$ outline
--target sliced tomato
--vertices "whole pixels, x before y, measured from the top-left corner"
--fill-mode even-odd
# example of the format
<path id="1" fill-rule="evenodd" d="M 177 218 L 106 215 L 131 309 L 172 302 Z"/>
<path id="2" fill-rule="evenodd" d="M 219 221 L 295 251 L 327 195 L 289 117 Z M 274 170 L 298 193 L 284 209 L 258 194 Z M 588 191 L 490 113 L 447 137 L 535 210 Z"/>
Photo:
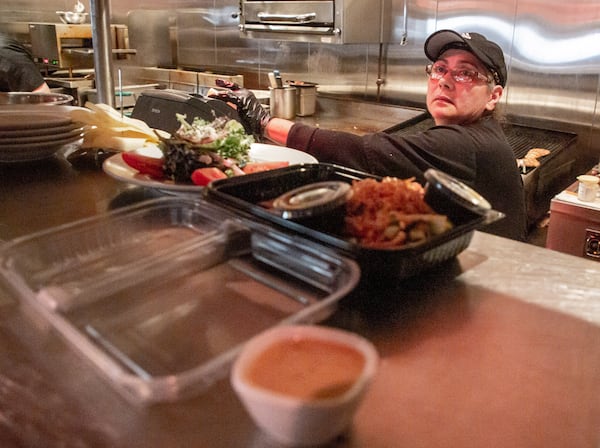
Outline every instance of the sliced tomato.
<path id="1" fill-rule="evenodd" d="M 165 178 L 163 169 L 164 159 L 160 158 L 147 156 L 133 151 L 127 151 L 122 153 L 123 161 L 129 166 L 133 168 L 142 174 L 146 174 L 153 178 L 160 179 Z"/>
<path id="2" fill-rule="evenodd" d="M 243 171 L 247 174 L 255 173 L 263 171 L 266 171 L 289 166 L 289 161 L 269 161 L 267 162 L 252 162 L 248 163 L 244 166 Z"/>
<path id="3" fill-rule="evenodd" d="M 227 176 L 223 171 L 218 168 L 214 167 L 207 167 L 205 168 L 199 168 L 193 171 L 191 177 L 192 182 L 196 185 L 203 186 L 208 185 L 211 181 L 220 179 L 227 178 Z"/>

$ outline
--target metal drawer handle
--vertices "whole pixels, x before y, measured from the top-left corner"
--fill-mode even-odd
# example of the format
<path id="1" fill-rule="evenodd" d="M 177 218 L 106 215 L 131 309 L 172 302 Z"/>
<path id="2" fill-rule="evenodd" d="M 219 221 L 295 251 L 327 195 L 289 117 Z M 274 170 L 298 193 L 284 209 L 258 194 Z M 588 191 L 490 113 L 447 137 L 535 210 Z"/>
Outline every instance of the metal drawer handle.
<path id="1" fill-rule="evenodd" d="M 316 19 L 317 14 L 314 12 L 302 14 L 275 14 L 264 12 L 259 12 L 256 17 L 262 22 L 286 22 L 303 23 L 307 23 L 312 21 Z"/>

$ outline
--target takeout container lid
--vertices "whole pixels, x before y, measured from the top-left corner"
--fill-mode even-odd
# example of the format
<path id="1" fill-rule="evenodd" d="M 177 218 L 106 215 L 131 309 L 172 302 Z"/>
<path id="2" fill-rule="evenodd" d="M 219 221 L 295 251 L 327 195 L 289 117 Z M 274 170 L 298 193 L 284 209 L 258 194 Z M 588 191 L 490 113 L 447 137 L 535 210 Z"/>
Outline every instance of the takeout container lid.
<path id="1" fill-rule="evenodd" d="M 245 219 L 202 199 L 183 196 L 171 196 L 146 201 L 7 242 L 0 249 L 0 273 L 22 301 L 36 311 L 81 354 L 90 361 L 125 398 L 137 405 L 185 399 L 202 392 L 227 375 L 231 364 L 247 340 L 273 326 L 291 324 L 310 324 L 322 321 L 333 312 L 338 301 L 356 287 L 360 276 L 359 268 L 353 260 L 301 237 L 284 233 L 255 221 Z"/>
<path id="2" fill-rule="evenodd" d="M 351 241 L 335 232 L 319 229 L 296 220 L 284 218 L 277 210 L 270 210 L 261 205 L 269 202 L 288 191 L 306 185 L 319 182 L 339 181 L 350 183 L 354 180 L 369 178 L 381 179 L 381 177 L 333 164 L 320 163 L 307 165 L 295 165 L 270 171 L 215 181 L 204 190 L 205 197 L 233 211 L 261 220 L 339 251 L 357 261 L 361 269 L 361 279 L 368 282 L 382 279 L 396 281 L 416 275 L 456 256 L 468 246 L 472 238 L 473 231 L 500 217 L 488 210 L 483 199 L 476 201 L 459 191 L 464 186 L 455 179 L 450 179 L 435 172 L 429 173 L 433 187 L 426 185 L 426 202 L 446 204 L 444 212 L 455 225 L 451 230 L 418 244 L 410 244 L 397 248 L 378 249 L 365 247 Z"/>
<path id="3" fill-rule="evenodd" d="M 455 211 L 456 206 L 474 213 L 477 215 L 485 217 L 485 224 L 489 224 L 505 217 L 503 213 L 493 209 L 490 203 L 481 195 L 476 191 L 467 185 L 453 177 L 441 171 L 432 169 L 428 169 L 424 174 L 427 181 L 425 199 L 430 206 L 439 213 L 451 216 Z"/>
<path id="4" fill-rule="evenodd" d="M 578 181 L 583 183 L 589 186 L 593 186 L 598 184 L 600 182 L 600 178 L 596 176 L 592 175 L 579 175 L 577 178 Z"/>
<path id="5" fill-rule="evenodd" d="M 327 213 L 332 211 L 338 207 L 344 205 L 351 193 L 351 187 L 349 183 L 338 181 L 327 181 L 308 184 L 283 193 L 273 201 L 273 210 L 279 213 L 284 219 L 299 219 L 312 217 Z"/>

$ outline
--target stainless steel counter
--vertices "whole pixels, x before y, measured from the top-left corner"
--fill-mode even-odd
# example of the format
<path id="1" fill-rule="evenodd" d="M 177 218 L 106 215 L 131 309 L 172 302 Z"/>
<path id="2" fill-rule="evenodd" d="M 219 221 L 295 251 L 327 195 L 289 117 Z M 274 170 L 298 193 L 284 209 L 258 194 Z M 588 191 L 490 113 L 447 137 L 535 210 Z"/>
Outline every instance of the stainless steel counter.
<path id="1" fill-rule="evenodd" d="M 339 309 L 325 324 L 350 329 L 372 339 L 383 358 L 379 372 L 349 431 L 331 446 L 380 448 L 397 447 L 599 447 L 600 439 L 600 269 L 599 263 L 477 232 L 470 246 L 455 260 L 427 274 L 395 285 L 362 287 L 343 300 Z M 124 401 L 97 372 L 48 327 L 45 322 L 18 301 L 6 287 L 0 285 L 0 445 L 40 447 L 72 446 L 91 447 L 275 447 L 252 423 L 225 379 L 205 393 L 188 401 L 139 409 Z M 141 199 L 153 197 L 155 192 L 125 185 L 94 169 L 76 169 L 60 158 L 30 165 L 0 165 L 0 239 L 5 240 L 89 216 Z"/>

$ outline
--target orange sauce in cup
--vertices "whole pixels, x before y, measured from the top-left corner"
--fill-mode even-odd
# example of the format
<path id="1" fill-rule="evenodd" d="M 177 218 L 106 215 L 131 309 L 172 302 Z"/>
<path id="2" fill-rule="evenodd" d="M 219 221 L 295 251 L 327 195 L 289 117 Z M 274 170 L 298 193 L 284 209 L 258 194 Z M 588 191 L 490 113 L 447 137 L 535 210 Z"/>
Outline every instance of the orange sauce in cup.
<path id="1" fill-rule="evenodd" d="M 326 399 L 341 395 L 350 389 L 360 375 L 365 365 L 365 360 L 362 354 L 353 348 L 336 342 L 307 338 L 299 338 L 276 342 L 261 353 L 251 362 L 246 371 L 245 375 L 249 382 L 259 387 L 283 394 L 304 399 Z"/>

